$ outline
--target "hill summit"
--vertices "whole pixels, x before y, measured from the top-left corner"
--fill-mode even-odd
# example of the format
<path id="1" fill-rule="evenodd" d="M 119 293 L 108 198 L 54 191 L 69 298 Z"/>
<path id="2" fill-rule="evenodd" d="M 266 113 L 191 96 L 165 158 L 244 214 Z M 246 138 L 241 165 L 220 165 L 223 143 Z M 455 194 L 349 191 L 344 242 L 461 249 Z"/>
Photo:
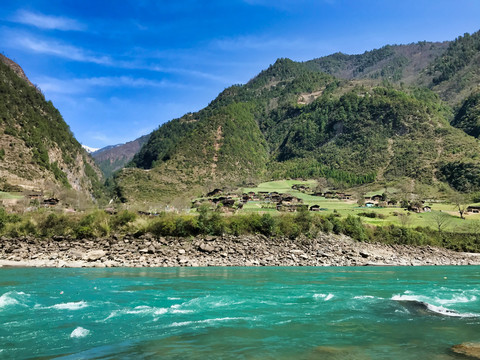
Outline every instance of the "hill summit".
<path id="1" fill-rule="evenodd" d="M 352 187 L 368 183 L 410 181 L 437 187 L 447 186 L 460 191 L 479 191 L 480 150 L 475 131 L 468 134 L 461 129 L 472 129 L 477 113 L 471 110 L 477 99 L 474 95 L 479 82 L 480 34 L 462 36 L 451 42 L 434 43 L 424 42 L 406 45 L 394 45 L 356 55 L 337 54 L 301 63 L 286 59 L 279 59 L 245 85 L 235 85 L 226 89 L 204 109 L 164 124 L 151 134 L 149 140 L 134 158 L 132 167 L 123 170 L 116 176 L 117 190 L 123 201 L 150 203 L 166 203 L 179 196 L 188 197 L 197 196 L 218 187 L 234 187 L 267 179 L 324 177 L 343 187 Z"/>

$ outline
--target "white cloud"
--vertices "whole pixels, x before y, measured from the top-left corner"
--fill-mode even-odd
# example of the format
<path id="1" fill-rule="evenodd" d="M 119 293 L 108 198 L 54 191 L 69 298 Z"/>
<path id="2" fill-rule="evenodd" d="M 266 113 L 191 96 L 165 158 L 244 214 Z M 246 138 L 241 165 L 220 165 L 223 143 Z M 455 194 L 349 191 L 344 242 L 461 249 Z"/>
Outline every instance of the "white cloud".
<path id="1" fill-rule="evenodd" d="M 231 84 L 230 80 L 224 77 L 196 70 L 187 69 L 181 68 L 174 68 L 158 66 L 154 65 L 156 66 L 145 67 L 146 70 L 165 73 L 171 73 L 185 75 L 193 76 L 197 77 L 211 80 L 226 84 Z"/>
<path id="2" fill-rule="evenodd" d="M 296 38 L 260 36 L 241 36 L 241 37 L 217 39 L 210 43 L 210 47 L 230 52 L 241 52 L 246 50 L 250 50 L 272 54 L 284 54 L 281 56 L 289 55 L 289 52 L 300 53 L 307 51 L 310 53 L 316 51 L 330 49 L 331 47 L 329 43 L 309 38 Z"/>
<path id="3" fill-rule="evenodd" d="M 127 87 L 134 88 L 145 88 L 149 87 L 160 88 L 184 88 L 186 85 L 176 83 L 164 80 L 154 80 L 142 78 L 138 78 L 127 76 L 119 76 L 117 77 L 97 77 L 85 78 L 61 79 L 50 77 L 43 77 L 35 79 L 39 86 L 45 93 L 70 94 L 77 94 L 90 92 L 94 87 L 114 87 L 123 88 Z"/>
<path id="4" fill-rule="evenodd" d="M 82 31 L 86 30 L 86 26 L 74 19 L 63 17 L 54 16 L 37 13 L 30 12 L 25 10 L 20 10 L 15 15 L 12 20 L 15 22 L 34 26 L 42 29 L 69 30 Z"/>
<path id="5" fill-rule="evenodd" d="M 17 37 L 16 40 L 11 42 L 17 46 L 39 53 L 53 55 L 59 57 L 76 61 L 87 62 L 105 65 L 112 65 L 112 60 L 108 56 L 97 56 L 88 54 L 86 51 L 80 48 L 69 45 L 62 44 L 58 42 L 40 40 L 29 37 Z"/>

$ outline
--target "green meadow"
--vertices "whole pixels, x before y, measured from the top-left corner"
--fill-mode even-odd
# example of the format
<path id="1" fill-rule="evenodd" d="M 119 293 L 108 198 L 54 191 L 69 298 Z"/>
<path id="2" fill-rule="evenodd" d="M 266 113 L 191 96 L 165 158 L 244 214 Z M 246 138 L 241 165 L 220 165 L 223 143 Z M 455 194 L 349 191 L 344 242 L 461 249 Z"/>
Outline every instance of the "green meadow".
<path id="1" fill-rule="evenodd" d="M 442 231 L 461 232 L 471 232 L 480 229 L 480 214 L 469 214 L 462 220 L 454 204 L 446 202 L 426 202 L 425 204 L 432 208 L 432 212 L 414 213 L 398 206 L 400 205 L 384 207 L 371 207 L 359 206 L 355 199 L 350 200 L 328 199 L 323 197 L 315 196 L 293 189 L 293 185 L 306 185 L 313 191 L 318 183 L 314 180 L 301 181 L 297 180 L 281 180 L 261 183 L 256 187 L 243 188 L 242 192 L 272 192 L 285 193 L 300 198 L 307 206 L 318 205 L 322 210 L 318 213 L 323 214 L 335 213 L 343 217 L 365 213 L 376 213 L 376 217 L 361 216 L 363 223 L 379 226 L 395 225 L 414 228 L 419 227 L 427 227 L 438 231 L 439 223 Z M 276 211 L 275 204 L 270 204 L 263 201 L 250 201 L 243 207 L 242 212 L 267 212 L 273 215 Z M 394 193 L 398 190 L 390 186 L 389 188 L 380 188 L 376 191 L 365 191 L 365 196 L 371 196 L 385 192 Z M 351 189 L 343 192 L 349 194 L 355 193 Z"/>

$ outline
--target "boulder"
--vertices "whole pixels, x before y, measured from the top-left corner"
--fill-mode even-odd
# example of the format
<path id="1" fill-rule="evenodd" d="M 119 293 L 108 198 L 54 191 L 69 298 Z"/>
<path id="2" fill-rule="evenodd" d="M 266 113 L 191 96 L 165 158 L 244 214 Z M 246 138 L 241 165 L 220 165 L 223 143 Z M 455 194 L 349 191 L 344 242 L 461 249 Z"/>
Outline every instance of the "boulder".
<path id="1" fill-rule="evenodd" d="M 451 348 L 453 352 L 457 353 L 458 354 L 464 355 L 474 359 L 480 359 L 480 343 L 464 343 L 456 345 L 455 345 Z"/>
<path id="2" fill-rule="evenodd" d="M 86 260 L 89 261 L 96 261 L 100 259 L 106 255 L 106 252 L 103 250 L 90 250 L 86 255 Z"/>
<path id="3" fill-rule="evenodd" d="M 215 250 L 214 246 L 213 246 L 209 244 L 202 243 L 199 247 L 200 250 L 204 252 L 210 253 L 214 251 Z"/>

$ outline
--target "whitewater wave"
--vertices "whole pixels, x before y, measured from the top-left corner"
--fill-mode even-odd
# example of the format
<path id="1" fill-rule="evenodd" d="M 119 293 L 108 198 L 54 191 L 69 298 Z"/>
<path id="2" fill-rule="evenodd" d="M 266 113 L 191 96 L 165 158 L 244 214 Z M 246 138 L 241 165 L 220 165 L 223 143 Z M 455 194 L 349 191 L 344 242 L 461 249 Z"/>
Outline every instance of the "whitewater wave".
<path id="1" fill-rule="evenodd" d="M 227 296 L 216 296 L 206 295 L 208 296 L 195 298 L 181 304 L 182 307 L 193 308 L 202 308 L 202 309 L 207 307 L 212 308 L 225 307 L 235 305 L 240 305 L 246 303 L 243 300 L 239 301 L 238 299 Z"/>
<path id="2" fill-rule="evenodd" d="M 243 317 L 225 317 L 223 318 L 219 318 L 200 320 L 194 321 L 174 322 L 169 325 L 171 327 L 175 327 L 188 326 L 197 325 L 208 324 L 206 325 L 212 324 L 217 322 L 221 322 L 237 320 L 251 320 L 251 318 Z"/>
<path id="3" fill-rule="evenodd" d="M 77 310 L 82 309 L 88 306 L 88 303 L 87 303 L 83 301 L 78 301 L 80 302 L 72 302 L 56 304 L 48 308 L 51 308 L 59 310 Z"/>
<path id="4" fill-rule="evenodd" d="M 479 317 L 480 314 L 470 313 L 461 313 L 455 310 L 450 309 L 442 306 L 438 306 L 422 300 L 426 297 L 410 295 L 394 295 L 391 299 L 399 303 L 406 308 L 411 312 L 422 313 L 428 313 L 452 317 L 460 317 L 464 318 L 475 317 Z"/>
<path id="5" fill-rule="evenodd" d="M 328 301 L 332 299 L 334 296 L 334 295 L 330 293 L 328 294 L 314 294 L 313 297 L 315 299 L 323 299 L 324 301 Z"/>
<path id="6" fill-rule="evenodd" d="M 142 305 L 143 306 L 138 306 L 132 309 L 127 309 L 115 310 L 111 312 L 109 316 L 101 321 L 105 321 L 112 318 L 124 315 L 150 315 L 156 317 L 168 313 L 189 313 L 194 311 L 181 310 L 176 308 L 176 304 L 169 308 L 163 308 L 153 307 Z"/>
<path id="7" fill-rule="evenodd" d="M 70 338 L 82 338 L 87 336 L 90 332 L 91 331 L 82 327 L 76 327 L 78 328 L 74 329 L 70 335 Z"/>
<path id="8" fill-rule="evenodd" d="M 369 299 L 373 299 L 377 298 L 375 296 L 367 295 L 363 295 L 361 296 L 356 296 L 352 299 L 359 300 Z"/>
<path id="9" fill-rule="evenodd" d="M 29 295 L 22 292 L 10 291 L 0 296 L 0 309 L 1 309 L 8 306 L 19 305 L 23 305 L 23 301 L 22 300 Z"/>

